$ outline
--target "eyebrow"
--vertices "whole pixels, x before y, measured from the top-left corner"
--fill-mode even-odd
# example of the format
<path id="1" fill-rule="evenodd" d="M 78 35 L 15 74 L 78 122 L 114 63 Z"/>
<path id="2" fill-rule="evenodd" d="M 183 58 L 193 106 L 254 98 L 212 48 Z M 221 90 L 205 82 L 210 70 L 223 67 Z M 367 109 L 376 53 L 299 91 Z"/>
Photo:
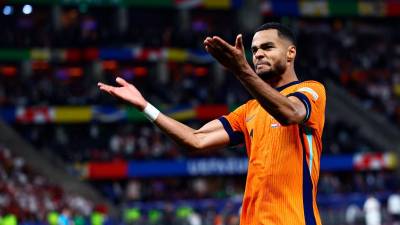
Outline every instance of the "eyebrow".
<path id="1" fill-rule="evenodd" d="M 260 48 L 264 46 L 264 47 L 267 46 L 275 46 L 275 43 L 269 41 L 267 42 L 262 43 L 258 46 L 254 45 L 251 46 L 252 51 L 253 50 Z"/>

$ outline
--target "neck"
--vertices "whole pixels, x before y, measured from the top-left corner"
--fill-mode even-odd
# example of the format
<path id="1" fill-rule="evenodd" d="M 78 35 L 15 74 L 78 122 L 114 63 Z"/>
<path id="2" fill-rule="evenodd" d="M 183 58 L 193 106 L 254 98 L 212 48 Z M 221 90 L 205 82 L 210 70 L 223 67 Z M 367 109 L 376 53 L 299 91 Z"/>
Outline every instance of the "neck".
<path id="1" fill-rule="evenodd" d="M 284 85 L 294 81 L 298 81 L 297 75 L 293 69 L 288 69 L 290 70 L 285 71 L 282 75 L 270 78 L 271 79 L 264 79 L 264 81 L 270 85 L 270 86 L 275 88 L 280 87 Z"/>

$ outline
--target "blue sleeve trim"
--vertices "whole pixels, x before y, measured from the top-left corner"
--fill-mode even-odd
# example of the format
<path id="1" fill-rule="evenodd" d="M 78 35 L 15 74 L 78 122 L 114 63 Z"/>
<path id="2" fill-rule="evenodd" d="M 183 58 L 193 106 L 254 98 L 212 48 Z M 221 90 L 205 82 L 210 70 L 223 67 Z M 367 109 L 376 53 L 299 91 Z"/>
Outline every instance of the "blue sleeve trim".
<path id="1" fill-rule="evenodd" d="M 311 115 L 311 105 L 309 100 L 306 95 L 300 92 L 295 92 L 288 95 L 287 96 L 287 97 L 292 96 L 294 96 L 298 98 L 304 105 L 306 109 L 306 115 L 302 123 L 304 123 L 308 121 Z"/>
<path id="2" fill-rule="evenodd" d="M 225 117 L 221 117 L 217 120 L 220 120 L 226 132 L 227 132 L 230 139 L 230 146 L 233 146 L 244 143 L 244 136 L 242 132 L 238 131 L 233 131 L 233 130 L 230 124 L 226 118 Z"/>

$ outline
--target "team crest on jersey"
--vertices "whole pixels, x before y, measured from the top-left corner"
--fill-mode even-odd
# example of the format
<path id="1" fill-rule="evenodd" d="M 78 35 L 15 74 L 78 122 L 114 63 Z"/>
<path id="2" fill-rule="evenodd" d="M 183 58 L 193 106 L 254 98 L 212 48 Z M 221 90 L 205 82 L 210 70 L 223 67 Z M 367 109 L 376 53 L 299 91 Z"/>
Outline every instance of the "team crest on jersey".
<path id="1" fill-rule="evenodd" d="M 279 123 L 272 123 L 271 126 L 273 128 L 277 128 L 281 126 L 281 124 Z"/>

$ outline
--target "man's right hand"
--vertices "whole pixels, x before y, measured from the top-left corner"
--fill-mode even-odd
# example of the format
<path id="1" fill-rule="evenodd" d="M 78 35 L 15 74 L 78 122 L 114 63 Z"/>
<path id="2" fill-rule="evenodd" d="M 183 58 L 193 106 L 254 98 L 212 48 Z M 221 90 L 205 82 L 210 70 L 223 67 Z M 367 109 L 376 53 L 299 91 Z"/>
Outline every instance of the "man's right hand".
<path id="1" fill-rule="evenodd" d="M 109 85 L 99 82 L 98 85 L 99 89 L 108 93 L 111 95 L 118 97 L 130 103 L 139 110 L 143 111 L 147 104 L 147 102 L 135 86 L 129 83 L 123 79 L 117 76 L 116 81 L 120 86 L 118 87 Z"/>
<path id="2" fill-rule="evenodd" d="M 160 113 L 154 123 L 157 126 L 180 145 L 188 149 L 197 150 L 215 149 L 227 146 L 230 142 L 229 135 L 225 130 L 222 123 L 216 119 L 206 124 L 198 130 L 189 127 L 178 121 Z M 120 86 L 118 87 L 109 85 L 99 82 L 98 85 L 99 89 L 133 104 L 133 106 L 142 111 L 144 110 L 148 103 L 143 97 L 136 87 L 130 84 L 123 79 L 118 77 L 116 81 Z"/>

